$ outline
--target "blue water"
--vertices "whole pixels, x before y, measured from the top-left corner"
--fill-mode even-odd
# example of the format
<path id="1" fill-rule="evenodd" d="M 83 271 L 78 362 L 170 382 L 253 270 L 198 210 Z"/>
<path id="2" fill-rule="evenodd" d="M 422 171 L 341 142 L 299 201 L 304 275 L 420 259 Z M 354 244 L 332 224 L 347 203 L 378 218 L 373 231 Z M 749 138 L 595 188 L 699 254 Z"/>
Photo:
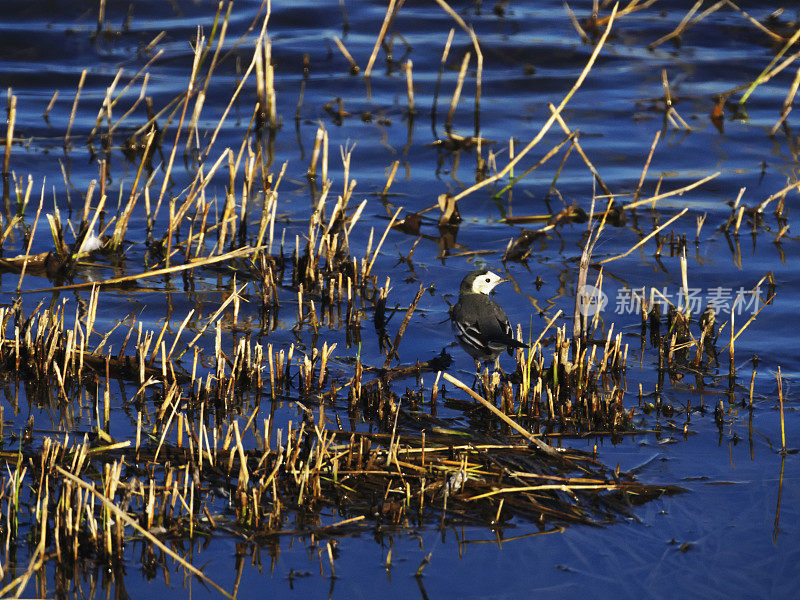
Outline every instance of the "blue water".
<path id="1" fill-rule="evenodd" d="M 677 297 L 681 283 L 679 258 L 652 239 L 627 257 L 604 265 L 604 289 L 610 301 L 602 320 L 630 344 L 625 407 L 637 407 L 636 426 L 649 431 L 614 443 L 602 438 L 563 440 L 564 444 L 592 451 L 608 466 L 637 471 L 640 482 L 682 485 L 688 493 L 652 501 L 604 527 L 571 527 L 541 536 L 535 525 L 513 519 L 501 532 L 479 527 L 438 529 L 435 522 L 387 532 L 366 521 L 359 536 L 340 536 L 333 580 L 323 541 L 296 535 L 281 536 L 271 548 L 221 533 L 207 542 L 182 543 L 196 565 L 229 591 L 238 579 L 239 596 L 520 598 L 545 593 L 569 598 L 794 597 L 800 468 L 796 454 L 781 457 L 776 371 L 782 367 L 787 446 L 800 447 L 796 305 L 800 292 L 797 263 L 798 192 L 784 198 L 789 232 L 775 243 L 780 226 L 770 204 L 756 233 L 746 216 L 738 237 L 720 231 L 742 187 L 742 203 L 750 208 L 797 179 L 797 109 L 788 115 L 787 129 L 770 136 L 798 66 L 794 63 L 752 93 L 743 116 L 726 107 L 720 129 L 709 120 L 716 95 L 754 80 L 779 49 L 738 13 L 725 7 L 689 29 L 679 40 L 648 51 L 647 45 L 675 28 L 689 8 L 685 2 L 663 2 L 619 20 L 589 76 L 561 114 L 603 179 L 623 204 L 631 200 L 656 132 L 662 131 L 640 197 L 681 187 L 719 171 L 717 179 L 691 191 L 641 208 L 622 226 L 607 226 L 594 251 L 598 261 L 624 252 L 684 207 L 690 211 L 664 232 L 688 237 L 689 286 L 707 298 L 714 288 L 749 290 L 770 271 L 778 294 L 736 341 L 737 387 L 734 404 L 727 403 L 726 361 L 701 395 L 692 378 L 665 383 L 664 400 L 679 408 L 705 406 L 707 411 L 658 418 L 638 410 L 638 385 L 649 395 L 655 389 L 657 356 L 649 347 L 640 351 L 639 315 L 617 310 L 623 290 L 651 286 Z M 313 194 L 305 175 L 319 122 L 329 133 L 332 194 L 340 194 L 344 177 L 338 147 L 355 144 L 349 176 L 358 182 L 352 203 L 369 202 L 351 241 L 354 256 L 363 256 L 370 228 L 381 234 L 394 210 L 421 211 L 435 204 L 438 194 L 459 192 L 475 182 L 476 151 L 452 152 L 433 146 L 431 110 L 442 51 L 450 27 L 457 29 L 439 92 L 435 132 L 440 138 L 462 57 L 473 45 L 451 18 L 434 4 L 406 1 L 393 25 L 392 62 L 380 51 L 369 84 L 353 74 L 332 40 L 340 37 L 363 71 L 383 19 L 385 3 L 345 2 L 347 27 L 338 2 L 273 5 L 270 24 L 280 127 L 273 135 L 272 171 L 289 162 L 279 195 L 279 228 L 286 227 L 287 253 L 306 229 Z M 165 54 L 151 66 L 147 94 L 158 111 L 186 88 L 197 26 L 210 33 L 215 7 L 180 0 L 168 2 L 133 1 L 129 27 L 123 28 L 129 3 L 108 3 L 103 34 L 96 35 L 97 3 L 26 2 L 8 8 L 0 28 L 0 102 L 10 87 L 19 100 L 11 167 L 17 178 L 32 176 L 33 190 L 25 222 L 30 223 L 44 185 L 45 213 L 56 200 L 64 218 L 79 222 L 83 196 L 104 155 L 110 163 L 109 217 L 114 215 L 121 186 L 126 200 L 139 164 L 124 157 L 120 144 L 148 118 L 142 104 L 115 133 L 107 154 L 99 141 L 85 145 L 107 88 L 121 67 L 119 91 L 159 48 Z M 535 242 L 528 263 L 500 262 L 507 243 L 525 228 L 502 223 L 503 216 L 542 215 L 574 203 L 588 211 L 593 193 L 602 193 L 576 151 L 571 152 L 548 199 L 563 151 L 497 199 L 492 197 L 502 186 L 487 186 L 460 201 L 461 224 L 454 247 L 443 251 L 434 211 L 426 214 L 411 268 L 397 260 L 410 251 L 416 237 L 392 231 L 374 267 L 380 283 L 391 277 L 390 305 L 408 306 L 420 283 L 436 290 L 424 296 L 399 348 L 399 362 L 430 359 L 452 343 L 444 294 L 453 299 L 463 274 L 482 262 L 513 280 L 498 295 L 510 318 L 534 338 L 557 309 L 571 316 L 585 224 L 566 224 Z M 579 39 L 560 1 L 507 4 L 499 16 L 491 4 L 451 3 L 478 34 L 484 57 L 480 119 L 484 158 L 505 166 L 511 137 L 517 153 L 533 137 L 573 84 L 594 48 Z M 180 277 L 147 279 L 132 288 L 101 293 L 97 330 L 104 333 L 130 313 L 158 332 L 166 315 L 174 333 L 190 309 L 197 311 L 187 329 L 197 331 L 232 289 L 232 275 L 223 271 L 197 274 L 194 291 L 185 290 Z M 246 33 L 260 3 L 236 3 L 225 47 L 230 52 L 215 71 L 200 124 L 200 141 L 205 147 L 252 55 L 253 33 Z M 171 564 L 150 581 L 140 571 L 138 542 L 129 542 L 125 570 L 105 586 L 137 598 L 146 594 L 218 597 Z M 367 364 L 383 364 L 370 315 L 365 315 L 361 348 L 347 343 L 344 329 L 321 329 L 318 342 L 338 343 L 333 368 L 344 379 L 357 352 Z M 229 114 L 209 158 L 212 164 L 227 146 L 238 152 L 257 97 L 252 78 Z M 138 273 L 146 253 L 144 210 L 140 203 L 127 235 L 126 259 L 116 271 L 91 268 L 92 277 Z M 284 289 L 279 329 L 260 339 L 279 348 L 313 346 L 312 331 L 292 332 L 297 296 Z M 19 412 L 3 397 L 5 427 L 19 431 L 31 413 L 41 431 L 61 428 L 58 410 L 21 405 Z M 453 124 L 460 135 L 474 135 L 475 52 Z M 675 107 L 691 131 L 664 124 L 662 70 L 666 70 Z M 521 173 L 565 137 L 557 123 L 514 172 Z M 196 166 L 179 155 L 166 197 L 179 197 Z M 89 567 L 87 578 L 70 589 L 73 596 L 105 597 L 100 571 Z M 135 426 L 116 395 L 111 430 L 121 439 L 129 438 Z M 417 115 L 408 116 L 405 76 L 398 63 L 412 59 Z M 67 151 L 62 147 L 81 70 L 88 69 Z M 749 3 L 741 6 L 759 21 L 787 2 Z M 115 121 L 132 105 L 142 88 L 140 77 L 113 110 Z M 752 356 L 759 355 L 752 416 L 746 407 Z M 239 319 L 258 323 L 258 305 L 253 287 Z M 401 163 L 386 204 L 377 197 L 395 160 Z M 472 360 L 455 346 L 451 372 L 471 372 Z M 48 228 L 40 222 L 31 252 L 50 250 Z M 348 115 L 339 123 L 322 107 L 338 97 Z M 800 13 L 791 5 L 779 19 L 791 36 Z M 400 394 L 407 385 L 429 392 L 433 376 L 395 384 Z M 18 275 L 0 277 L 5 305 L 16 288 Z M 225 173 L 209 187 L 208 200 L 224 199 Z M 4 257 L 24 252 L 20 235 L 5 241 Z M 89 291 L 64 292 L 71 315 Z M 93 427 L 90 413 L 75 414 L 76 434 Z M 49 288 L 54 282 L 28 274 L 25 289 Z M 33 292 L 23 297 L 28 310 L 53 295 Z M 712 410 L 721 399 L 727 414 L 720 434 Z M 25 592 L 52 598 L 53 581 Z M 279 408 L 280 419 L 298 418 L 288 401 Z M 108 343 L 118 350 L 128 327 L 121 327 Z M 167 161 L 174 125 L 156 162 Z M 60 92 L 47 121 L 42 116 L 56 88 Z M 298 121 L 294 119 L 302 82 L 306 83 Z M 706 216 L 698 244 L 694 245 L 698 217 Z M 168 212 L 163 205 L 155 231 L 162 231 Z M 428 553 L 431 557 L 419 580 L 413 576 Z M 163 30 L 167 33 L 152 50 L 144 48 Z M 214 349 L 211 329 L 200 343 Z M 587 8 L 574 3 L 580 20 L 588 16 Z M 159 173 L 151 194 L 156 198 L 163 178 Z M 737 331 L 751 314 L 736 315 Z M 440 407 L 440 417 L 460 418 Z M 393 567 L 383 566 L 391 547 Z M 311 67 L 304 78 L 303 54 Z"/>

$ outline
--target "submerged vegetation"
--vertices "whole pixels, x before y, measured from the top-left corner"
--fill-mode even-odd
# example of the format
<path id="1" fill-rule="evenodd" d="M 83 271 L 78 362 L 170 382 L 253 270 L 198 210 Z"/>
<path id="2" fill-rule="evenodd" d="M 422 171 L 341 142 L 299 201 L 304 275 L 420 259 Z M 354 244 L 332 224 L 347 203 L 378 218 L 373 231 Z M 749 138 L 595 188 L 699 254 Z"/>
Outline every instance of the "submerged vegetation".
<path id="1" fill-rule="evenodd" d="M 17 100 L 9 91 L 4 170 L 2 244 L 22 251 L 0 259 L 5 279 L 17 278 L 0 315 L 1 410 L 31 416 L 22 429 L 8 429 L 0 411 L 2 596 L 20 595 L 49 563 L 58 596 L 104 567 L 121 578 L 126 556 L 138 559 L 148 580 L 172 560 L 229 598 L 238 590 L 221 588 L 182 551 L 182 544 L 219 535 L 233 535 L 243 556 L 274 547 L 283 536 L 306 536 L 318 542 L 335 574 L 335 538 L 360 532 L 473 524 L 499 531 L 516 518 L 549 533 L 570 524 L 603 524 L 633 513 L 634 506 L 683 489 L 604 466 L 595 451 L 569 449 L 569 439 L 608 437 L 615 441 L 634 433 L 660 433 L 663 426 L 685 436 L 692 411 L 713 412 L 722 436 L 726 407 L 675 405 L 663 396 L 664 384 L 692 378 L 697 391 L 728 376 L 722 392 L 731 405 L 747 401 L 735 356 L 735 341 L 775 296 L 776 284 L 770 272 L 752 286 L 759 307 L 745 324 L 721 319 L 712 305 L 691 313 L 687 256 L 699 245 L 704 220 L 698 218 L 695 242 L 668 228 L 688 211 L 684 208 L 663 221 L 655 211 L 651 230 L 637 220 L 640 241 L 622 255 L 595 258 L 597 243 L 607 227 L 637 219 L 636 210 L 704 186 L 715 174 L 668 191 L 643 191 L 658 134 L 631 199 L 613 195 L 564 119 L 564 108 L 590 72 L 616 22 L 654 3 L 635 1 L 574 23 L 595 48 L 571 89 L 529 143 L 516 153 L 511 141 L 505 166 L 479 130 L 483 55 L 476 35 L 443 0 L 437 1 L 474 46 L 463 54 L 444 128 L 434 143 L 450 152 L 475 152 L 475 184 L 439 197 L 431 208 L 410 213 L 392 202 L 391 189 L 399 163 L 387 164 L 388 180 L 377 195 L 386 211 L 386 226 L 377 230 L 362 222 L 369 199 L 358 201 L 351 146 L 339 149 L 342 181 L 328 179 L 332 154 L 325 126 L 320 122 L 306 174 L 313 201 L 301 223 L 282 215 L 279 200 L 288 169 L 274 149 L 275 133 L 287 119 L 278 113 L 269 32 L 269 2 L 236 44 L 225 43 L 233 3 L 221 4 L 208 37 L 198 31 L 186 89 L 162 108 L 148 101 L 146 67 L 122 86 L 121 73 L 108 88 L 88 139 L 75 139 L 71 118 L 63 140 L 65 151 L 85 142 L 95 155 L 99 178 L 82 191 L 71 244 L 62 199 L 49 204 L 45 185 L 13 172 Z M 395 236 L 412 236 L 417 241 L 400 261 L 411 268 L 422 225 L 438 228 L 442 255 L 456 251 L 460 201 L 489 184 L 499 197 L 552 157 L 578 153 L 603 195 L 543 216 L 506 216 L 508 225 L 543 224 L 514 232 L 501 262 L 527 264 L 536 241 L 570 225 L 586 227 L 574 290 L 574 314 L 552 311 L 530 333 L 530 349 L 516 349 L 509 373 L 483 371 L 470 388 L 451 368 L 450 350 L 409 364 L 398 361 L 423 295 L 445 292 L 424 281 L 406 306 L 392 299 L 392 279 L 375 264 Z M 602 289 L 606 267 L 649 242 L 681 264 L 683 300 L 661 314 L 657 296 L 642 285 L 633 294 L 642 329 L 627 338 L 592 307 Z M 198 305 L 176 320 L 169 305 L 160 330 L 133 314 L 119 315 L 110 331 L 97 330 L 109 296 L 165 280 L 193 291 L 215 278 L 231 282 L 213 310 Z M 736 199 L 722 231 L 736 247 L 743 222 L 766 232 L 767 207 L 774 203 L 775 244 L 788 232 L 785 197 L 800 185 L 795 181 L 751 207 Z M 225 112 L 208 128 L 203 102 L 219 65 L 248 54 Z M 457 135 L 452 122 L 475 51 L 475 132 Z M 112 153 L 121 150 L 136 168 L 132 183 L 111 196 Z M 565 135 L 522 175 L 513 171 L 555 125 Z M 238 146 L 219 147 L 218 134 L 234 105 L 244 124 Z M 628 384 L 628 364 L 652 365 L 658 385 L 647 393 Z M 364 76 L 369 74 L 402 3 L 391 1 Z M 360 350 L 365 328 L 375 326 L 380 356 L 364 357 Z M 689 128 L 674 108 L 665 76 L 664 121 Z M 410 60 L 406 68 L 409 120 L 417 113 Z M 294 331 L 298 342 L 279 346 L 271 336 L 278 329 Z M 453 37 L 452 30 L 444 48 L 433 113 Z M 144 239 L 129 239 L 132 219 L 143 218 Z M 798 34 L 775 34 L 782 49 L 795 48 Z M 334 121 L 346 116 L 340 100 L 324 107 Z M 33 420 L 35 409 L 49 410 L 51 428 Z M 122 99 L 136 85 L 141 95 L 121 112 Z M 359 67 L 338 37 L 335 44 L 357 74 Z M 32 276 L 48 277 L 52 287 L 33 289 Z M 114 276 L 88 279 L 89 268 L 101 268 Z M 31 251 L 49 230 L 48 250 Z M 82 79 L 75 94 L 72 115 L 81 99 Z M 721 112 L 737 89 L 720 97 Z M 42 298 L 32 311 L 22 300 Z M 325 335 L 336 330 L 338 344 Z"/>

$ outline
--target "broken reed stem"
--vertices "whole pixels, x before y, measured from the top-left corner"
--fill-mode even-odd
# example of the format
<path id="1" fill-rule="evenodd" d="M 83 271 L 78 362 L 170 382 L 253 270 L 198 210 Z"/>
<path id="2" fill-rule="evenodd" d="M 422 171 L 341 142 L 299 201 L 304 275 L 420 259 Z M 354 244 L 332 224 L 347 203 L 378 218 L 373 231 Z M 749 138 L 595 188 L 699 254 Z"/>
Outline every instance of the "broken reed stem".
<path id="1" fill-rule="evenodd" d="M 133 275 L 113 278 L 105 280 L 45 288 L 30 290 L 19 290 L 23 293 L 34 293 L 58 291 L 64 290 L 85 289 L 95 286 L 108 285 L 112 285 L 134 281 L 151 277 L 174 273 L 197 268 L 239 257 L 248 256 L 264 248 L 262 247 L 245 247 L 227 253 L 222 255 L 218 255 L 198 260 L 194 260 L 190 263 L 148 271 Z"/>
<path id="2" fill-rule="evenodd" d="M 638 242 L 626 252 L 622 254 L 604 259 L 598 262 L 597 264 L 603 264 L 626 257 L 632 253 L 636 249 L 644 244 L 651 238 L 657 234 L 682 216 L 689 210 L 685 208 L 662 225 L 655 229 L 653 231 Z"/>
<path id="3" fill-rule="evenodd" d="M 436 84 L 434 91 L 433 99 L 430 116 L 431 118 L 431 128 L 434 138 L 438 138 L 436 131 L 436 119 L 438 103 L 438 98 L 441 86 L 442 78 L 448 56 L 454 35 L 454 29 L 451 28 L 447 37 L 440 61 Z"/>
<path id="4" fill-rule="evenodd" d="M 342 54 L 348 62 L 350 66 L 350 71 L 351 75 L 357 75 L 360 69 L 357 64 L 338 36 L 334 36 L 334 41 L 337 47 Z"/>
<path id="5" fill-rule="evenodd" d="M 540 450 L 547 455 L 560 458 L 560 454 L 557 450 L 534 435 L 518 424 L 512 419 L 489 402 L 476 393 L 459 380 L 445 372 L 442 373 L 443 378 L 463 391 L 486 408 L 496 416 L 519 433 Z"/>
<path id="6" fill-rule="evenodd" d="M 142 172 L 148 159 L 152 143 L 155 136 L 155 129 L 153 128 L 148 132 L 145 144 L 145 149 L 137 171 L 128 201 L 116 224 L 111 240 L 111 248 L 117 250 L 121 248 L 127 229 L 130 218 L 139 195 L 137 191 Z"/>
<path id="7" fill-rule="evenodd" d="M 773 201 L 778 198 L 783 198 L 788 192 L 800 187 L 800 179 L 786 186 L 782 189 L 775 193 L 771 195 L 763 201 L 755 208 L 758 213 L 763 213 L 764 209 Z"/>
<path id="8" fill-rule="evenodd" d="M 686 14 L 674 30 L 648 45 L 647 49 L 651 51 L 668 40 L 678 37 L 689 27 L 700 21 L 707 15 L 721 7 L 725 1 L 718 2 L 710 8 L 705 11 L 689 24 L 689 22 L 693 15 L 699 10 L 703 3 L 703 0 L 698 0 Z"/>
<path id="9" fill-rule="evenodd" d="M 164 49 L 159 49 L 153 57 L 134 75 L 126 86 L 120 91 L 115 99 L 111 103 L 112 107 L 116 103 L 133 83 L 137 80 L 140 75 L 144 74 L 143 82 L 138 97 L 127 111 L 118 119 L 114 123 L 108 130 L 109 135 L 115 131 L 118 126 L 119 126 L 132 114 L 142 101 L 147 101 L 147 97 L 146 93 L 149 81 L 150 72 L 144 72 L 164 53 Z"/>
<path id="10" fill-rule="evenodd" d="M 657 145 L 661 136 L 661 132 L 660 130 L 655 133 L 653 143 L 652 143 L 639 180 L 631 203 L 630 208 L 635 207 L 637 202 L 653 156 Z"/>
<path id="11" fill-rule="evenodd" d="M 383 234 L 372 256 L 372 258 L 366 271 L 364 275 L 366 277 L 371 273 L 372 269 L 377 258 L 381 248 L 388 234 L 395 222 L 398 216 L 403 209 L 403 207 L 398 207 L 398 208 L 392 217 Z"/>
<path id="12" fill-rule="evenodd" d="M 164 174 L 163 183 L 157 201 L 157 205 L 160 205 L 166 192 L 167 187 L 172 180 L 171 174 L 180 138 L 181 131 L 186 117 L 190 99 L 194 93 L 195 83 L 198 72 L 203 43 L 198 43 L 195 48 L 193 63 L 179 121 L 177 126 L 173 145 Z M 166 267 L 170 266 L 171 249 L 174 229 L 172 219 L 173 215 L 174 199 L 170 199 L 170 225 L 167 232 L 166 238 L 165 261 Z"/>
<path id="13" fill-rule="evenodd" d="M 519 175 L 515 177 L 513 167 L 509 173 L 509 183 L 493 195 L 493 198 L 499 198 L 506 192 L 513 188 L 516 183 L 541 166 L 551 159 L 566 144 L 573 141 L 578 134 L 574 132 L 553 147 L 538 161 Z M 559 167 L 550 188 L 553 189 L 560 170 L 569 155 L 569 149 L 565 154 L 564 159 Z M 510 158 L 513 159 L 514 155 L 510 151 Z M 510 144 L 510 149 L 513 149 L 513 144 Z"/>
<path id="14" fill-rule="evenodd" d="M 10 174 L 9 169 L 10 165 L 11 145 L 12 147 L 15 126 L 17 98 L 12 92 L 12 88 L 8 88 L 7 95 L 7 128 L 3 167 L 4 186 L 9 185 L 6 181 Z M 4 190 L 4 198 L 8 198 L 8 193 Z"/>
<path id="15" fill-rule="evenodd" d="M 256 41 L 256 49 L 249 65 L 238 84 L 229 102 L 218 121 L 210 140 L 203 154 L 203 159 L 208 157 L 219 133 L 226 121 L 228 115 L 235 103 L 256 65 L 259 54 L 259 45 L 266 35 L 266 29 L 271 13 L 271 2 L 267 0 L 267 9 L 259 36 Z"/>
<path id="16" fill-rule="evenodd" d="M 731 345 L 735 342 L 737 338 L 741 335 L 748 326 L 753 322 L 763 309 L 767 307 L 771 301 L 775 298 L 775 293 L 764 302 L 764 303 L 748 320 L 736 333 L 735 335 L 732 335 L 729 345 L 724 348 L 723 352 Z M 733 313 L 730 314 L 733 316 Z"/>
<path id="17" fill-rule="evenodd" d="M 793 101 L 799 86 L 800 86 L 800 68 L 798 68 L 791 86 L 784 102 L 780 118 L 771 129 L 770 134 L 774 136 L 778 129 L 785 121 L 792 109 Z"/>
<path id="18" fill-rule="evenodd" d="M 400 163 L 400 161 L 394 161 L 391 166 L 389 176 L 387 177 L 387 181 L 380 195 L 385 197 L 388 192 L 393 181 Z"/>
<path id="19" fill-rule="evenodd" d="M 462 61 L 458 76 L 455 90 L 452 97 L 450 106 L 445 123 L 445 130 L 450 136 L 452 128 L 452 122 L 456 108 L 460 99 L 460 96 L 467 68 L 471 56 L 470 52 L 466 52 Z"/>
<path id="20" fill-rule="evenodd" d="M 610 32 L 617 13 L 617 6 L 615 4 L 605 29 L 587 63 L 570 90 L 565 96 L 554 112 L 548 119 L 537 134 L 501 171 L 474 184 L 453 197 L 456 202 L 462 198 L 502 178 L 529 152 L 539 143 L 552 126 L 556 119 L 556 115 L 560 114 L 573 96 L 581 86 L 595 62 Z"/>
<path id="21" fill-rule="evenodd" d="M 408 104 L 408 114 L 413 117 L 415 113 L 414 92 L 412 74 L 413 63 L 409 58 L 404 66 L 406 77 Z"/>
<path id="22" fill-rule="evenodd" d="M 658 194 L 649 198 L 635 201 L 623 206 L 623 210 L 629 210 L 645 204 L 658 202 L 656 201 L 675 195 L 680 195 L 714 179 L 719 176 L 722 172 L 716 172 L 693 183 L 671 191 Z"/>
<path id="23" fill-rule="evenodd" d="M 531 486 L 508 487 L 487 492 L 464 499 L 468 502 L 491 497 L 505 493 L 513 493 L 548 490 L 580 490 L 605 490 L 610 491 L 624 488 L 624 484 L 622 485 L 616 483 L 602 484 L 573 484 L 567 485 L 561 483 L 557 484 L 543 484 Z"/>
<path id="24" fill-rule="evenodd" d="M 20 292 L 28 261 L 33 241 L 43 205 L 44 195 L 44 184 L 43 182 L 40 201 L 26 250 L 25 254 L 25 258 L 23 262 L 16 290 L 18 294 Z"/>
<path id="25" fill-rule="evenodd" d="M 392 344 L 392 346 L 383 364 L 383 369 L 387 369 L 389 366 L 393 358 L 397 353 L 398 348 L 405 331 L 416 308 L 418 303 L 422 296 L 425 288 L 420 284 L 419 289 L 414 299 L 406 312 L 405 316 Z"/>
<path id="26" fill-rule="evenodd" d="M 83 69 L 79 82 L 73 103 L 64 141 L 64 146 L 65 150 L 68 150 L 70 146 L 70 141 L 69 143 L 71 129 L 75 118 L 78 104 L 82 88 L 85 82 L 87 73 L 87 69 Z"/>
<path id="27" fill-rule="evenodd" d="M 113 501 L 107 498 L 100 492 L 79 478 L 55 464 L 55 470 L 64 477 L 94 496 L 110 511 L 119 519 L 127 525 L 132 527 L 150 542 L 190 572 L 213 587 L 229 599 L 234 600 L 233 596 L 226 591 L 193 565 L 172 550 L 125 512 L 116 506 Z"/>
<path id="28" fill-rule="evenodd" d="M 784 416 L 784 406 L 782 388 L 782 382 L 781 367 L 778 365 L 777 376 L 777 387 L 779 400 L 781 433 L 781 452 L 785 454 L 786 450 L 785 425 Z"/>
<path id="29" fill-rule="evenodd" d="M 48 120 L 50 111 L 51 111 L 57 99 L 60 91 L 56 89 L 52 96 L 50 101 L 43 114 L 43 118 L 46 122 Z"/>
<path id="30" fill-rule="evenodd" d="M 483 55 L 477 38 L 472 27 L 467 25 L 458 13 L 457 13 L 443 0 L 436 0 L 439 5 L 443 8 L 470 37 L 476 56 L 476 85 L 474 115 L 475 126 L 474 129 L 474 135 L 477 139 L 478 154 L 481 146 L 479 120 L 482 83 L 482 77 Z"/>
<path id="31" fill-rule="evenodd" d="M 397 0 L 390 0 L 389 5 L 386 12 L 377 38 L 364 73 L 364 76 L 367 80 L 370 77 L 371 71 L 377 56 L 378 52 L 386 34 L 393 17 L 394 8 Z"/>
<path id="32" fill-rule="evenodd" d="M 781 49 L 759 75 L 751 84 L 739 100 L 739 105 L 743 106 L 758 85 L 765 82 L 775 74 L 771 70 L 785 53 L 790 48 L 800 39 L 800 27 L 789 40 L 784 45 Z"/>
<path id="33" fill-rule="evenodd" d="M 594 166 L 583 150 L 576 135 L 573 139 L 574 147 L 582 158 L 597 182 L 601 187 L 606 195 L 613 198 L 613 194 L 603 181 L 598 171 Z M 573 132 L 569 128 L 560 114 L 555 114 L 557 121 L 559 125 L 567 136 L 572 136 Z M 555 106 L 551 103 L 548 103 L 548 107 L 553 114 L 555 110 Z"/>
<path id="34" fill-rule="evenodd" d="M 739 13 L 754 26 L 767 35 L 776 43 L 781 43 L 785 41 L 784 37 L 773 32 L 730 0 L 724 0 L 727 5 Z"/>

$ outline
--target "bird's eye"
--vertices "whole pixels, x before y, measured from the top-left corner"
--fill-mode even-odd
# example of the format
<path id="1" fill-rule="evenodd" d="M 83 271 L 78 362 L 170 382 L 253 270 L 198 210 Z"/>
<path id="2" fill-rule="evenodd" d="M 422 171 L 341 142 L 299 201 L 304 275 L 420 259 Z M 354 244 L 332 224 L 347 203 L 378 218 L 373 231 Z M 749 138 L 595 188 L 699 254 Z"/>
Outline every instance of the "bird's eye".
<path id="1" fill-rule="evenodd" d="M 485 278 L 486 283 L 490 283 L 491 281 L 491 279 L 487 277 L 486 280 Z"/>

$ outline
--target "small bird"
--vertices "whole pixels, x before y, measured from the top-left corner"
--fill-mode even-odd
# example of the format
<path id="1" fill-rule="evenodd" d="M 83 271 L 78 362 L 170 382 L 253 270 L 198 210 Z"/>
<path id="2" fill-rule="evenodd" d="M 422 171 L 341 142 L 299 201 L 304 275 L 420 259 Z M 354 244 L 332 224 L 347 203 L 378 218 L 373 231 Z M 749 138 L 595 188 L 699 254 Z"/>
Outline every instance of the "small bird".
<path id="1" fill-rule="evenodd" d="M 461 282 L 458 301 L 451 309 L 450 313 L 453 330 L 461 346 L 476 362 L 479 370 L 482 362 L 495 361 L 495 368 L 499 368 L 499 354 L 504 350 L 514 348 L 525 348 L 529 346 L 518 341 L 513 337 L 508 318 L 499 304 L 488 295 L 495 287 L 506 280 L 487 269 L 470 272 Z"/>

